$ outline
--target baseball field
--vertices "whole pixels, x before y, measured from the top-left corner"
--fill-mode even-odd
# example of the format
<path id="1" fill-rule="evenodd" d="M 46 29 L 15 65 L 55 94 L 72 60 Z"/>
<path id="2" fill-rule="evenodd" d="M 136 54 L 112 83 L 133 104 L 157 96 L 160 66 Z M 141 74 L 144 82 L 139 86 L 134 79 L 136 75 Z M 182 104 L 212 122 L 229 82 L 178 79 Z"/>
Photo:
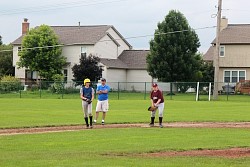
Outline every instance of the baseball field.
<path id="1" fill-rule="evenodd" d="M 146 110 L 149 104 L 149 100 L 110 100 L 110 108 L 106 120 L 106 126 L 99 125 L 101 119 L 93 129 L 86 129 L 83 123 L 83 116 L 79 99 L 37 99 L 27 98 L 23 99 L 15 98 L 0 98 L 0 166 L 116 166 L 207 166 L 224 166 L 247 167 L 250 163 L 250 109 L 249 96 L 246 96 L 244 100 L 240 101 L 215 101 L 211 102 L 205 101 L 167 100 L 164 115 L 164 128 L 149 128 L 148 124 L 150 115 Z M 95 101 L 93 107 L 95 107 Z"/>

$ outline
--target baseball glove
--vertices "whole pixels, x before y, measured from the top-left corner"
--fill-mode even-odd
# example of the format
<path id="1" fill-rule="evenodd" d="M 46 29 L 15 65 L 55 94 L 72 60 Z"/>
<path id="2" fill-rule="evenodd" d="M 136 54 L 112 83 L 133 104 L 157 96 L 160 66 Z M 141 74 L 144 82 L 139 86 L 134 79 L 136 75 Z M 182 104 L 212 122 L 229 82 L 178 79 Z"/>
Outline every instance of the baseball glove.
<path id="1" fill-rule="evenodd" d="M 154 111 L 159 107 L 151 106 L 149 108 L 148 106 L 148 111 Z"/>
<path id="2" fill-rule="evenodd" d="M 82 99 L 85 101 L 89 104 L 93 102 L 89 99 Z"/>
<path id="3" fill-rule="evenodd" d="M 89 105 L 90 104 L 93 102 L 89 99 L 86 99 L 86 101 Z"/>

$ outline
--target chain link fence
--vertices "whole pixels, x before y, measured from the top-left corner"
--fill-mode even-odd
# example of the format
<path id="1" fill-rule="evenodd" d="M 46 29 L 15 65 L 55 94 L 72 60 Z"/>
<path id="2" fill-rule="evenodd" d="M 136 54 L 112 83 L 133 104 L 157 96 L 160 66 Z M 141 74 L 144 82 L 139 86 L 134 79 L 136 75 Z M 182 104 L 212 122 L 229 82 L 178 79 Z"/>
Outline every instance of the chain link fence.
<path id="1" fill-rule="evenodd" d="M 62 99 L 75 99 L 79 98 L 79 92 L 83 82 L 52 82 L 42 81 L 37 83 L 33 81 L 31 82 L 20 83 L 6 82 L 0 82 L 0 98 L 21 98 Z M 196 83 L 198 82 L 167 82 L 169 83 L 158 82 L 159 89 L 163 91 L 164 96 L 166 100 L 201 101 L 208 101 L 213 100 L 213 87 L 214 83 L 204 82 Z M 152 83 L 148 82 L 107 82 L 111 89 L 109 93 L 109 98 L 119 100 L 148 100 L 150 95 L 151 87 Z M 219 95 L 218 100 L 225 101 L 250 101 L 250 84 L 246 83 L 241 83 L 240 85 L 235 83 L 219 83 Z M 101 83 L 92 83 L 92 87 L 96 90 L 96 86 Z"/>

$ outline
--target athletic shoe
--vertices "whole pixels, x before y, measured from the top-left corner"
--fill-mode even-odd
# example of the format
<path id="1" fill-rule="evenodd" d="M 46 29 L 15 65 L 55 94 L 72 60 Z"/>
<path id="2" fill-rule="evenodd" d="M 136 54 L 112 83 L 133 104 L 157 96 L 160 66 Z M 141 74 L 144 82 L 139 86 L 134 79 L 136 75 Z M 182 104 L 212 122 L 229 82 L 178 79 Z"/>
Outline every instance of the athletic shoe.
<path id="1" fill-rule="evenodd" d="M 89 128 L 89 124 L 87 124 L 86 127 Z"/>
<path id="2" fill-rule="evenodd" d="M 154 124 L 152 123 L 149 124 L 150 127 L 154 127 Z"/>
<path id="3" fill-rule="evenodd" d="M 90 129 L 94 128 L 92 127 L 94 126 L 90 125 Z"/>
<path id="4" fill-rule="evenodd" d="M 158 126 L 161 128 L 163 128 L 163 125 L 161 124 Z"/>
<path id="5" fill-rule="evenodd" d="M 102 123 L 103 126 L 105 124 L 103 120 Z"/>
<path id="6" fill-rule="evenodd" d="M 98 121 L 94 120 L 94 124 L 95 123 Z"/>

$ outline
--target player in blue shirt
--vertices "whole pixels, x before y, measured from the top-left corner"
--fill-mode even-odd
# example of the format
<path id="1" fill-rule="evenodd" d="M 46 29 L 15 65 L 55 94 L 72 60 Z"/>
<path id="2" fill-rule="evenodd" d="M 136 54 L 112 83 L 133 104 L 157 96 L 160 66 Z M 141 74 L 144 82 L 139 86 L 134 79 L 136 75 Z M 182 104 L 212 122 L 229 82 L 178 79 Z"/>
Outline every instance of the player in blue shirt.
<path id="1" fill-rule="evenodd" d="M 99 112 L 103 112 L 102 119 L 102 125 L 104 125 L 106 114 L 108 110 L 109 106 L 108 101 L 108 94 L 110 90 L 110 88 L 107 84 L 106 86 L 106 79 L 102 78 L 101 81 L 101 85 L 97 86 L 97 88 L 96 92 L 98 95 L 98 99 L 96 109 L 96 113 L 94 123 L 96 123 L 99 115 Z"/>

